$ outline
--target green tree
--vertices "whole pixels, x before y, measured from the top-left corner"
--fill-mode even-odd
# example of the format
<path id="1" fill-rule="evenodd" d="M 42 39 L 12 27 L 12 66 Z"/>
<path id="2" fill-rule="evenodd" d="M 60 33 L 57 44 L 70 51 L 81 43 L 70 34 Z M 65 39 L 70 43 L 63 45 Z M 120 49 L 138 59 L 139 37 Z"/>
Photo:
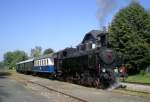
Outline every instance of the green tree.
<path id="1" fill-rule="evenodd" d="M 4 64 L 1 60 L 0 65 L 0 69 L 3 69 L 4 68 Z"/>
<path id="2" fill-rule="evenodd" d="M 42 55 L 42 47 L 38 46 L 34 47 L 36 48 L 31 49 L 31 57 L 38 57 Z"/>
<path id="3" fill-rule="evenodd" d="M 8 67 L 10 69 L 16 68 L 15 67 L 17 62 L 18 62 L 28 59 L 28 58 L 27 54 L 23 51 L 22 51 L 16 50 L 18 51 L 10 52 L 6 52 L 4 55 L 4 65 Z"/>
<path id="4" fill-rule="evenodd" d="M 135 69 L 140 68 L 145 68 L 148 64 L 149 66 L 150 62 L 147 61 L 150 60 L 150 16 L 146 10 L 137 2 L 133 2 L 127 7 L 122 9 L 117 13 L 112 22 L 109 28 L 109 40 L 113 48 L 120 54 L 124 57 L 124 62 L 128 67 L 129 68 Z"/>
<path id="5" fill-rule="evenodd" d="M 46 49 L 43 53 L 43 55 L 45 55 L 50 54 L 54 52 L 54 50 L 50 48 Z"/>

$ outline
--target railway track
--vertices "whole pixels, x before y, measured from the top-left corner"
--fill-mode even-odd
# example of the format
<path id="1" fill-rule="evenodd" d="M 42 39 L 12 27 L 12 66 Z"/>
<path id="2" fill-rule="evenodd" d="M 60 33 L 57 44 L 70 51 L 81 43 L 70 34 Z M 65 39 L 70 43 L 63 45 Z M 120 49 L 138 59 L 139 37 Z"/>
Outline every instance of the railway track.
<path id="1" fill-rule="evenodd" d="M 87 101 L 82 99 L 71 95 L 65 93 L 54 89 L 50 88 L 49 87 L 36 82 L 31 81 L 26 79 L 19 76 L 16 76 L 11 78 L 21 82 L 22 83 L 27 86 L 29 84 L 31 84 L 36 85 L 48 90 L 49 91 L 51 91 L 48 93 L 53 93 L 51 92 L 55 93 L 56 96 L 57 94 L 61 95 L 66 98 L 68 99 L 66 100 L 68 100 L 69 97 L 71 99 L 68 101 L 64 101 L 65 102 L 71 102 L 69 101 L 73 102 L 89 102 Z"/>
<path id="2" fill-rule="evenodd" d="M 69 97 L 79 101 L 80 102 L 87 102 L 87 101 L 74 96 L 67 94 L 62 92 L 48 87 L 35 82 L 29 81 L 27 82 L 34 84 L 35 84 L 47 89 L 48 90 L 61 94 Z"/>
<path id="3" fill-rule="evenodd" d="M 40 95 L 42 95 L 48 98 L 49 98 L 50 101 L 53 101 L 53 98 L 54 98 L 58 100 L 56 101 L 54 100 L 54 102 L 88 102 L 88 101 L 93 102 L 93 101 L 98 102 L 100 101 L 98 100 L 103 100 L 103 98 L 106 99 L 102 96 L 106 94 L 108 94 L 105 96 L 108 96 L 113 97 L 111 95 L 114 94 L 118 95 L 116 96 L 112 98 L 114 99 L 118 99 L 118 96 L 119 95 L 120 95 L 119 97 L 124 97 L 124 95 L 122 96 L 121 94 L 129 95 L 134 96 L 134 95 L 137 96 L 149 98 L 149 94 L 145 93 L 137 92 L 128 90 L 124 90 L 120 89 L 115 91 L 112 92 L 114 93 L 104 92 L 100 92 L 100 94 L 98 94 L 99 92 L 94 91 L 96 90 L 92 90 L 88 91 L 83 89 L 83 90 L 84 91 L 80 90 L 80 88 L 76 90 L 74 95 L 74 88 L 73 90 L 72 86 L 66 86 L 68 85 L 61 83 L 63 84 L 58 84 L 58 82 L 49 81 L 52 83 L 47 83 L 49 82 L 48 80 L 42 81 L 41 81 L 40 77 L 39 79 L 35 77 L 36 78 L 29 77 L 15 73 L 14 74 L 16 75 L 12 75 L 10 78 L 14 79 L 15 78 L 15 80 L 19 81 L 24 84 L 24 87 L 26 87 L 30 90 L 35 94 Z M 58 86 L 52 86 L 54 85 L 60 85 Z M 109 100 L 109 98 L 108 98 L 105 100 Z M 84 92 L 84 95 L 83 93 L 81 92 Z M 92 98 L 95 97 L 95 99 Z M 125 100 L 127 99 L 126 97 Z M 12 78 L 13 76 L 14 78 Z M 68 90 L 70 91 L 67 91 Z M 82 95 L 84 96 L 81 96 Z"/>

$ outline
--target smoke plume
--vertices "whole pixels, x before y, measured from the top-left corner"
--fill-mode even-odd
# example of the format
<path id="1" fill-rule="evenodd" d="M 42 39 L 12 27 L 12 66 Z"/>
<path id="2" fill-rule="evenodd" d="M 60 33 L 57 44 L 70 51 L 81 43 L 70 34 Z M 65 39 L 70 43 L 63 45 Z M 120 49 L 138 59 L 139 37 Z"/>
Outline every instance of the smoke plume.
<path id="1" fill-rule="evenodd" d="M 109 14 L 110 13 L 114 10 L 117 5 L 118 3 L 119 5 L 119 0 L 96 0 L 98 7 L 97 14 L 97 18 L 99 22 L 101 29 L 104 25 L 105 27 L 104 23 L 106 19 L 106 18 Z M 137 2 L 140 0 L 126 0 L 128 1 L 133 2 Z"/>
<path id="2" fill-rule="evenodd" d="M 109 13 L 115 8 L 116 4 L 116 0 L 96 0 L 97 2 L 98 7 L 97 16 L 98 19 L 101 27 L 103 26 L 104 21 L 106 17 L 106 15 L 107 17 Z"/>

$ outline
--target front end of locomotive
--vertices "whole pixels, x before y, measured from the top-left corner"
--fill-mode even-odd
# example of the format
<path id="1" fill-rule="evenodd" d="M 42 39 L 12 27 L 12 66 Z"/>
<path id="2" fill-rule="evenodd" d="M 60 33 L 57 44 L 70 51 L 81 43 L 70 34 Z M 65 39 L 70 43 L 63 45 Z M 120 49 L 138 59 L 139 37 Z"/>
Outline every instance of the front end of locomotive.
<path id="1" fill-rule="evenodd" d="M 107 88 L 114 84 L 115 84 L 116 80 L 114 73 L 114 69 L 117 65 L 117 56 L 114 50 L 113 50 L 109 48 L 104 48 L 100 49 L 99 55 L 100 61 L 99 73 L 100 87 L 103 88 Z"/>

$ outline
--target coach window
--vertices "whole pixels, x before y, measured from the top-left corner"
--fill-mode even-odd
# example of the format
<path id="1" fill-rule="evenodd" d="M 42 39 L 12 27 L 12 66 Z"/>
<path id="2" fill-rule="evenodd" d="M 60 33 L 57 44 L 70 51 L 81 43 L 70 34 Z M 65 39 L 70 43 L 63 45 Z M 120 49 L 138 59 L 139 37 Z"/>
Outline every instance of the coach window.
<path id="1" fill-rule="evenodd" d="M 47 59 L 45 59 L 45 65 L 47 65 Z"/>
<path id="2" fill-rule="evenodd" d="M 39 65 L 39 61 L 37 59 L 37 67 Z"/>
<path id="3" fill-rule="evenodd" d="M 47 59 L 47 65 L 49 65 L 49 59 Z"/>
<path id="4" fill-rule="evenodd" d="M 45 59 L 43 59 L 43 66 L 45 66 Z"/>
<path id="5" fill-rule="evenodd" d="M 36 62 L 36 66 L 38 66 L 38 59 Z"/>
<path id="6" fill-rule="evenodd" d="M 47 65 L 49 65 L 49 60 L 47 58 Z"/>
<path id="7" fill-rule="evenodd" d="M 39 60 L 37 60 L 37 66 L 39 66 Z"/>
<path id="8" fill-rule="evenodd" d="M 37 66 L 37 61 L 35 61 L 35 66 Z"/>
<path id="9" fill-rule="evenodd" d="M 42 64 L 42 60 L 40 60 L 40 67 Z"/>
<path id="10" fill-rule="evenodd" d="M 40 66 L 42 66 L 42 60 L 40 60 Z"/>
<path id="11" fill-rule="evenodd" d="M 41 66 L 43 66 L 43 60 L 41 60 Z"/>
<path id="12" fill-rule="evenodd" d="M 45 59 L 43 59 L 43 66 L 45 66 Z"/>
<path id="13" fill-rule="evenodd" d="M 45 59 L 45 65 L 47 65 L 47 59 Z"/>
<path id="14" fill-rule="evenodd" d="M 41 61 L 41 66 L 43 66 L 43 58 Z"/>
<path id="15" fill-rule="evenodd" d="M 34 66 L 36 66 L 36 61 L 34 61 Z"/>
<path id="16" fill-rule="evenodd" d="M 34 61 L 34 66 L 36 66 L 36 61 Z"/>
<path id="17" fill-rule="evenodd" d="M 44 59 L 42 59 L 42 67 L 44 64 Z"/>
<path id="18" fill-rule="evenodd" d="M 39 67 L 41 65 L 41 61 L 39 59 Z"/>
<path id="19" fill-rule="evenodd" d="M 40 59 L 39 61 L 39 67 L 40 65 Z"/>
<path id="20" fill-rule="evenodd" d="M 33 62 L 34 66 L 36 66 L 36 61 Z"/>
<path id="21" fill-rule="evenodd" d="M 45 61 L 45 65 L 47 65 L 46 62 L 46 58 Z"/>
<path id="22" fill-rule="evenodd" d="M 45 59 L 43 59 L 43 66 L 45 66 Z"/>
<path id="23" fill-rule="evenodd" d="M 42 60 L 42 67 L 44 64 L 44 60 Z"/>
<path id="24" fill-rule="evenodd" d="M 47 58 L 47 65 L 49 65 L 49 60 Z"/>
<path id="25" fill-rule="evenodd" d="M 48 58 L 47 60 L 47 66 L 48 64 Z"/>
<path id="26" fill-rule="evenodd" d="M 47 65 L 47 59 L 45 59 L 45 65 Z"/>
<path id="27" fill-rule="evenodd" d="M 46 59 L 44 59 L 44 67 L 46 64 Z"/>
<path id="28" fill-rule="evenodd" d="M 43 66 L 45 66 L 45 59 L 43 59 Z"/>

